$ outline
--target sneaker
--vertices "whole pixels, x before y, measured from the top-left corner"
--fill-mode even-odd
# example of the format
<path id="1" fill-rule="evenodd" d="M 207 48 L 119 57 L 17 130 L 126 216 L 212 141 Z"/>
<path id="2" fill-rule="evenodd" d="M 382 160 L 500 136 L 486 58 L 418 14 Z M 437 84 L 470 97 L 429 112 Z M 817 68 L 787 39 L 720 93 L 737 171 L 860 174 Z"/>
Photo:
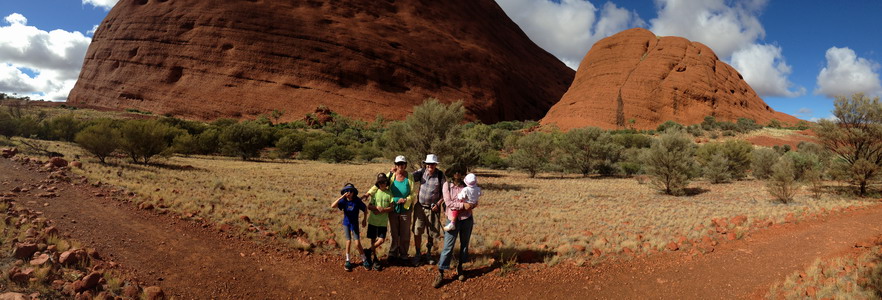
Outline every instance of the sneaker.
<path id="1" fill-rule="evenodd" d="M 441 272 L 439 272 L 436 278 L 433 283 L 433 287 L 436 288 L 436 289 L 441 287 L 442 286 L 443 278 L 443 273 Z"/>
<path id="2" fill-rule="evenodd" d="M 460 267 L 458 267 L 457 270 L 457 279 L 460 281 L 465 281 L 466 278 L 464 270 Z"/>
<path id="3" fill-rule="evenodd" d="M 370 264 L 369 260 L 365 259 L 363 263 L 363 268 L 364 266 L 365 270 L 371 270 L 371 262 Z"/>
<path id="4" fill-rule="evenodd" d="M 376 271 L 381 271 L 382 269 L 382 267 L 379 261 L 377 260 L 376 259 L 372 265 L 373 270 Z"/>
<path id="5" fill-rule="evenodd" d="M 418 267 L 421 266 L 421 256 L 420 254 L 416 254 L 411 261 L 411 262 L 414 267 Z"/>
<path id="6" fill-rule="evenodd" d="M 350 272 L 353 270 L 353 267 L 351 263 L 352 262 L 346 261 L 344 265 L 344 267 L 345 271 Z"/>
<path id="7" fill-rule="evenodd" d="M 435 265 L 436 263 L 436 262 L 434 258 L 435 257 L 430 254 L 426 254 L 424 257 L 424 261 L 425 261 L 430 265 Z"/>
<path id="8" fill-rule="evenodd" d="M 444 231 L 451 231 L 456 229 L 454 221 L 447 224 L 449 225 L 444 226 Z"/>

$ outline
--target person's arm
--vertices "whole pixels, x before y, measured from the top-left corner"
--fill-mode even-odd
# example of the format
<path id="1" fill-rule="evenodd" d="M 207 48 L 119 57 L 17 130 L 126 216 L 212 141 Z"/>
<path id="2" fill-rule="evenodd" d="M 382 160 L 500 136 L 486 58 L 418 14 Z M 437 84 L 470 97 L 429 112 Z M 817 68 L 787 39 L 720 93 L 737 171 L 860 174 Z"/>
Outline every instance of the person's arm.
<path id="1" fill-rule="evenodd" d="M 333 202 L 330 207 L 332 209 L 339 208 L 339 202 L 345 197 L 345 193 L 344 195 L 342 195 L 334 201 Z"/>
<path id="2" fill-rule="evenodd" d="M 363 205 L 362 210 L 364 214 L 362 222 L 362 227 L 366 227 L 367 225 L 368 218 L 367 207 Z"/>
<path id="3" fill-rule="evenodd" d="M 406 209 L 410 209 L 416 201 L 416 199 L 418 199 L 419 194 L 419 190 L 421 186 L 419 182 L 415 180 L 414 179 L 413 181 L 414 177 L 411 177 L 409 181 L 410 185 L 409 187 L 410 191 L 410 192 L 406 198 L 405 207 Z"/>
<path id="4" fill-rule="evenodd" d="M 448 209 L 451 210 L 463 210 L 465 202 L 461 201 L 458 200 L 456 195 L 450 195 L 449 198 L 445 198 L 445 205 L 446 203 Z"/>

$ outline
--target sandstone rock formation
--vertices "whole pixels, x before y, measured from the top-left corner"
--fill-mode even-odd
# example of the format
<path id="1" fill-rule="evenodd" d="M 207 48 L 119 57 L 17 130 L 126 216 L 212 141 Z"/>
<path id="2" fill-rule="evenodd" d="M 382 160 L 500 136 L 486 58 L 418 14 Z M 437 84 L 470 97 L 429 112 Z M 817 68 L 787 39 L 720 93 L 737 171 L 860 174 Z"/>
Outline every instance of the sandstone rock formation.
<path id="1" fill-rule="evenodd" d="M 544 125 L 555 124 L 563 130 L 582 127 L 654 129 L 659 124 L 669 120 L 684 124 L 696 124 L 701 122 L 705 116 L 715 116 L 718 121 L 735 121 L 740 117 L 750 118 L 761 124 L 766 124 L 773 119 L 792 124 L 799 120 L 795 117 L 775 111 L 768 106 L 743 79 L 735 69 L 720 60 L 711 49 L 700 43 L 677 37 L 658 37 L 648 30 L 636 28 L 624 31 L 599 41 L 593 46 L 582 61 L 572 85 L 563 97 L 540 122 Z"/>
<path id="2" fill-rule="evenodd" d="M 463 100 L 470 115 L 486 122 L 520 119 L 540 119 L 561 97 L 571 82 L 575 72 L 529 40 L 493 0 L 428 1 L 424 0 L 350 0 L 328 1 L 306 0 L 242 0 L 220 1 L 196 0 L 121 0 L 100 25 L 89 48 L 80 77 L 68 100 L 73 105 L 138 110 L 204 119 L 223 117 L 251 117 L 278 109 L 286 112 L 282 120 L 300 119 L 321 104 L 340 114 L 371 120 L 379 114 L 398 120 L 428 97 L 437 97 L 443 102 Z"/>

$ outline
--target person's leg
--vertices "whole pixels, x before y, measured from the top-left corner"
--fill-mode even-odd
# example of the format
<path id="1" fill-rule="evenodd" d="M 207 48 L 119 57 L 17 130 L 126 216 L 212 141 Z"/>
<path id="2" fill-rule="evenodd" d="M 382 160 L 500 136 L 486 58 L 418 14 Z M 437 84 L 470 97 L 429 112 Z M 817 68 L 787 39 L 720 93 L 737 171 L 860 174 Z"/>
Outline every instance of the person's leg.
<path id="1" fill-rule="evenodd" d="M 427 222 L 428 220 L 425 211 L 421 206 L 418 205 L 413 208 L 413 221 L 411 226 L 413 233 L 414 246 L 415 250 L 414 264 L 417 264 L 422 251 L 421 252 L 422 240 L 422 235 L 426 228 Z"/>
<path id="2" fill-rule="evenodd" d="M 427 234 L 426 251 L 427 256 L 429 256 L 430 264 L 433 264 L 432 255 L 434 244 L 439 236 L 439 224 L 440 226 L 439 217 L 439 213 L 429 210 L 428 223 L 426 230 Z"/>
<path id="3" fill-rule="evenodd" d="M 459 260 L 457 268 L 459 274 L 463 276 L 462 268 L 463 264 L 468 261 L 470 239 L 474 223 L 474 217 L 463 220 L 459 220 L 458 225 L 460 244 Z M 459 280 L 464 280 L 465 278 L 461 276 Z"/>
<path id="4" fill-rule="evenodd" d="M 454 229 L 453 231 L 446 231 L 444 234 L 444 241 L 440 256 L 438 263 L 438 273 L 433 283 L 433 287 L 437 288 L 441 287 L 443 279 L 443 275 L 444 271 L 449 269 L 452 257 L 453 248 L 455 247 L 457 233 Z"/>
<path id="5" fill-rule="evenodd" d="M 411 234 L 411 224 L 413 209 L 410 210 L 401 214 L 399 233 L 401 241 L 399 244 L 399 251 L 402 257 L 406 258 L 408 255 L 410 246 Z"/>
<path id="6" fill-rule="evenodd" d="M 399 254 L 399 249 L 398 245 L 400 242 L 399 232 L 400 220 L 399 214 L 390 211 L 389 215 L 390 247 L 389 254 L 389 258 L 394 260 Z"/>

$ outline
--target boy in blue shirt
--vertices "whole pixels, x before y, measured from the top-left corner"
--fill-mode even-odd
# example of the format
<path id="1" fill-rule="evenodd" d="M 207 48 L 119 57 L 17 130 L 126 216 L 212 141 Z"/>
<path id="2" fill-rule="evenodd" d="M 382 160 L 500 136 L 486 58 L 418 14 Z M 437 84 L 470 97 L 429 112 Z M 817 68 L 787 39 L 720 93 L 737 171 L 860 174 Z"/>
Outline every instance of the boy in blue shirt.
<path id="1" fill-rule="evenodd" d="M 351 183 L 346 183 L 340 192 L 342 195 L 331 204 L 331 209 L 335 208 L 343 211 L 344 217 L 342 222 L 346 244 L 345 256 L 346 260 L 344 266 L 346 271 L 352 271 L 353 266 L 350 260 L 350 253 L 353 237 L 356 243 L 356 247 L 363 261 L 363 265 L 366 269 L 370 270 L 371 265 L 365 256 L 364 251 L 360 242 L 360 236 L 358 220 L 360 210 L 365 213 L 362 222 L 362 226 L 366 226 L 368 217 L 366 205 L 357 197 L 358 191 Z"/>

